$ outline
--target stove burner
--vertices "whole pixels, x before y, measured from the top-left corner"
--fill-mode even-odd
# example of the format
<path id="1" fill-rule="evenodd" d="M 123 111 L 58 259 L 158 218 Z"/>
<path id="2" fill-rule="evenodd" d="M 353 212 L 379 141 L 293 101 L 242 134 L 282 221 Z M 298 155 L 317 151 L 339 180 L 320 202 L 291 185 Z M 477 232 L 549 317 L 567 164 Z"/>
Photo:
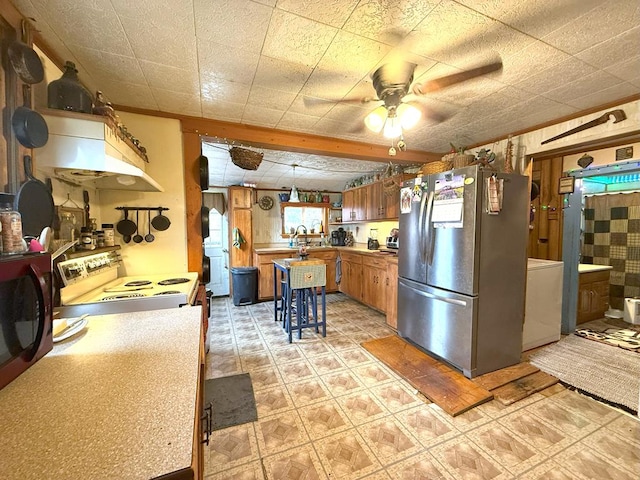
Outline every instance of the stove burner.
<path id="1" fill-rule="evenodd" d="M 158 282 L 158 285 L 173 285 L 177 284 L 186 283 L 190 281 L 188 278 L 171 278 L 169 279 L 163 280 Z"/>
<path id="2" fill-rule="evenodd" d="M 129 287 L 136 287 L 141 286 L 150 285 L 152 282 L 148 280 L 139 280 L 135 281 L 131 281 L 124 284 L 124 286 Z"/>
<path id="3" fill-rule="evenodd" d="M 154 296 L 161 295 L 179 294 L 183 292 L 181 292 L 177 290 L 166 290 L 168 291 L 159 292 L 154 294 Z"/>
<path id="4" fill-rule="evenodd" d="M 121 299 L 132 298 L 136 298 L 145 297 L 145 295 L 138 293 L 125 293 L 121 294 L 104 297 L 99 301 L 108 301 Z"/>

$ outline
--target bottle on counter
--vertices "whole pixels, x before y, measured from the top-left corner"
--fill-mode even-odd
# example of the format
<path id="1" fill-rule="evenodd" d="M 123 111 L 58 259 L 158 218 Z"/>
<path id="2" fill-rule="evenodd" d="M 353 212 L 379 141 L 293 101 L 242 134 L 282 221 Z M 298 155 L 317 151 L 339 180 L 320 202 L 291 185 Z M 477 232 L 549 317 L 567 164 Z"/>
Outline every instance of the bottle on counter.
<path id="1" fill-rule="evenodd" d="M 87 250 L 91 250 L 95 249 L 95 246 L 93 238 L 93 233 L 91 227 L 82 227 L 81 229 L 80 244 L 80 248 Z"/>
<path id="2" fill-rule="evenodd" d="M 105 241 L 105 232 L 102 230 L 95 230 L 94 233 L 96 238 L 96 242 L 95 246 L 98 248 L 102 248 L 106 246 Z"/>
<path id="3" fill-rule="evenodd" d="M 68 212 L 64 212 L 61 219 L 60 223 L 59 232 L 59 239 L 64 240 L 71 242 L 76 239 L 75 218 L 75 214 Z"/>
<path id="4" fill-rule="evenodd" d="M 26 245 L 23 240 L 21 214 L 17 211 L 11 210 L 10 206 L 0 210 L 0 218 L 2 241 L 2 253 L 8 254 L 21 253 L 26 251 Z"/>
<path id="5" fill-rule="evenodd" d="M 114 225 L 112 224 L 102 224 L 102 229 L 104 233 L 104 246 L 114 246 L 115 244 L 115 234 Z"/>

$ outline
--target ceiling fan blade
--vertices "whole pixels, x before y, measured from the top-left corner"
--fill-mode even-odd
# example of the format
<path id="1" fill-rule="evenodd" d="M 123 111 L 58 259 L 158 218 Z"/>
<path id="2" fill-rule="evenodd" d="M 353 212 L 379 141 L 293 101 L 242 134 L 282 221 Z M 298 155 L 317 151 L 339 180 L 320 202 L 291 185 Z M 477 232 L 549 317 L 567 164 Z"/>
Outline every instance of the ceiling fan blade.
<path id="1" fill-rule="evenodd" d="M 326 99 L 315 97 L 311 97 L 303 96 L 303 102 L 306 107 L 312 107 L 329 103 L 336 103 L 359 104 L 365 104 L 370 102 L 379 101 L 379 99 L 371 97 L 346 98 L 334 99 Z"/>
<path id="2" fill-rule="evenodd" d="M 451 117 L 451 114 L 435 109 L 417 101 L 408 101 L 404 102 L 411 105 L 419 109 L 422 115 L 423 119 L 428 119 L 432 123 L 441 123 Z"/>
<path id="3" fill-rule="evenodd" d="M 423 95 L 432 92 L 437 91 L 455 84 L 459 83 L 490 73 L 501 70 L 503 66 L 502 62 L 498 61 L 478 67 L 428 81 L 422 84 L 416 83 L 412 88 L 412 92 L 417 95 Z"/>

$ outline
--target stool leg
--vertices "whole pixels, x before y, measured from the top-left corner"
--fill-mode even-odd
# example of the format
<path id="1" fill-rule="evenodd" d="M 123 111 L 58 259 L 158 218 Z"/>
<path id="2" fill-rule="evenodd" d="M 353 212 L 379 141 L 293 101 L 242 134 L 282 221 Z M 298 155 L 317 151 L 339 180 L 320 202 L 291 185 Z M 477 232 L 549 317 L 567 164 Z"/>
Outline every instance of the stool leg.
<path id="1" fill-rule="evenodd" d="M 315 287 L 311 289 L 312 301 L 312 308 L 315 328 L 315 332 L 319 334 L 319 329 L 318 306 L 317 291 L 316 287 Z"/>
<path id="2" fill-rule="evenodd" d="M 287 309 L 285 315 L 285 330 L 288 334 L 289 343 L 292 343 L 292 298 L 293 294 L 292 290 L 287 285 Z"/>
<path id="3" fill-rule="evenodd" d="M 322 336 L 326 338 L 326 287 L 322 286 L 321 294 L 322 302 Z"/>

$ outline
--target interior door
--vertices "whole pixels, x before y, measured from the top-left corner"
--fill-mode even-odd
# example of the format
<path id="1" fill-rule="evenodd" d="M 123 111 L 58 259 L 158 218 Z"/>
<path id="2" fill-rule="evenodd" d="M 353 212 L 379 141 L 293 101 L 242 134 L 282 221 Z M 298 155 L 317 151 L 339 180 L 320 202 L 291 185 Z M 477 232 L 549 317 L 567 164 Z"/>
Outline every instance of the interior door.
<path id="1" fill-rule="evenodd" d="M 209 217 L 209 227 L 210 231 L 209 236 L 204 243 L 205 254 L 210 258 L 211 268 L 211 280 L 206 287 L 212 292 L 213 296 L 224 296 L 229 295 L 230 291 L 229 270 L 228 265 L 229 261 L 228 256 L 228 223 L 227 218 L 222 215 L 215 209 L 211 209 Z"/>

